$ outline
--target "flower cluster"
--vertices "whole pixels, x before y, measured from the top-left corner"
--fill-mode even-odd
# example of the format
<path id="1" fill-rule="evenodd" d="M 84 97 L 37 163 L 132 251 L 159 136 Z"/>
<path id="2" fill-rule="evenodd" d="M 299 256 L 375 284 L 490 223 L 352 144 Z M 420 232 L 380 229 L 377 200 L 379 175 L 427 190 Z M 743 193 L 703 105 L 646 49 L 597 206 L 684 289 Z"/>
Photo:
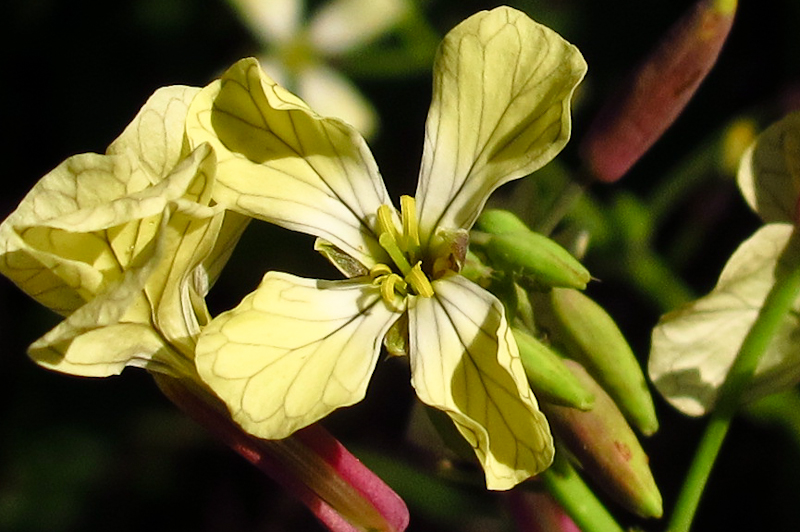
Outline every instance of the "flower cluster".
<path id="1" fill-rule="evenodd" d="M 409 357 L 412 385 L 423 402 L 448 414 L 483 466 L 489 489 L 507 489 L 549 467 L 555 449 L 548 425 L 531 390 L 503 303 L 464 274 L 470 232 L 491 193 L 503 184 L 534 172 L 556 156 L 570 136 L 570 100 L 587 67 L 578 50 L 552 31 L 515 10 L 503 7 L 468 18 L 445 37 L 436 58 L 433 93 L 416 195 L 401 197 L 399 210 L 394 206 L 363 137 L 342 120 L 321 116 L 263 72 L 256 59 L 243 59 L 204 89 L 176 86 L 159 89 L 105 154 L 74 155 L 44 177 L 0 227 L 0 271 L 37 300 L 66 318 L 30 348 L 31 357 L 45 367 L 76 375 L 109 376 L 130 365 L 183 380 L 220 398 L 243 431 L 266 440 L 284 439 L 333 411 L 361 400 L 382 349 Z M 300 278 L 287 273 L 267 272 L 260 286 L 235 308 L 211 319 L 204 299 L 252 217 L 318 237 L 316 248 L 348 278 L 331 281 Z"/>

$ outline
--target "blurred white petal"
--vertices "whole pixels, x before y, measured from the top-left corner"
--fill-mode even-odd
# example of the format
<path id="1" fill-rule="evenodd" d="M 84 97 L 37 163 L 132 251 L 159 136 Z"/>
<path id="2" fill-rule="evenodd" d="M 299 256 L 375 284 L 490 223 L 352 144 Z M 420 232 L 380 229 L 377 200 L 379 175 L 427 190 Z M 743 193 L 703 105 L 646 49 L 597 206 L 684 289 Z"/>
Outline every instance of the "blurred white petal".
<path id="1" fill-rule="evenodd" d="M 348 79 L 335 70 L 321 64 L 300 71 L 297 82 L 298 93 L 315 111 L 324 116 L 331 116 L 339 118 L 350 124 L 365 137 L 369 137 L 375 132 L 377 125 L 377 116 L 375 110 L 367 99 L 363 97 L 355 85 Z"/>
<path id="2" fill-rule="evenodd" d="M 406 0 L 334 0 L 323 5 L 314 15 L 309 25 L 309 33 L 312 44 L 323 54 L 336 55 L 366 44 L 392 27 L 405 15 L 409 7 Z"/>

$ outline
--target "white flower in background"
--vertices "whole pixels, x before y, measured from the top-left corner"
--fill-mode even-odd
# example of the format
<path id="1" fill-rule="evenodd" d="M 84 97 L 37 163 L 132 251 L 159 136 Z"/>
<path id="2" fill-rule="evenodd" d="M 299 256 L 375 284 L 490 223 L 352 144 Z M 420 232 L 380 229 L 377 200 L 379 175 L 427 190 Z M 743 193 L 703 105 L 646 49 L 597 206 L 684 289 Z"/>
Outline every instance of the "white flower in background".
<path id="1" fill-rule="evenodd" d="M 351 124 L 366 138 L 376 131 L 377 117 L 372 106 L 349 79 L 328 64 L 329 60 L 366 45 L 396 25 L 408 11 L 407 0 L 334 0 L 323 5 L 308 18 L 304 0 L 231 0 L 241 17 L 268 51 L 259 59 L 264 69 L 281 85 L 296 93 L 321 115 L 339 117 Z"/>

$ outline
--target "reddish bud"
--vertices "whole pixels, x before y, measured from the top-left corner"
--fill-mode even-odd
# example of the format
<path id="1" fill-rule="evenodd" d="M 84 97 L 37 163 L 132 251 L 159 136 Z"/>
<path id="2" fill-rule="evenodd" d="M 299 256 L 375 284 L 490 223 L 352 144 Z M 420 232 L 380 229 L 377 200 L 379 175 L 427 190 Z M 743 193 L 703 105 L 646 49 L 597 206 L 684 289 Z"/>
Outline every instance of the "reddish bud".
<path id="1" fill-rule="evenodd" d="M 154 378 L 165 395 L 197 422 L 303 502 L 328 529 L 334 532 L 356 532 L 362 530 L 374 530 L 384 532 L 400 532 L 406 529 L 409 519 L 407 507 L 400 497 L 354 456 L 337 440 L 318 425 L 312 425 L 282 440 L 263 440 L 247 434 L 231 420 L 224 405 L 209 393 L 194 383 L 154 374 Z"/>
<path id="2" fill-rule="evenodd" d="M 637 160 L 642 156 L 673 122 L 682 111 L 714 64 L 731 28 L 736 8 L 736 0 L 701 0 L 674 25 L 651 54 L 623 87 L 622 91 L 602 109 L 581 145 L 582 156 L 593 177 L 602 182 L 611 183 L 622 177 Z"/>

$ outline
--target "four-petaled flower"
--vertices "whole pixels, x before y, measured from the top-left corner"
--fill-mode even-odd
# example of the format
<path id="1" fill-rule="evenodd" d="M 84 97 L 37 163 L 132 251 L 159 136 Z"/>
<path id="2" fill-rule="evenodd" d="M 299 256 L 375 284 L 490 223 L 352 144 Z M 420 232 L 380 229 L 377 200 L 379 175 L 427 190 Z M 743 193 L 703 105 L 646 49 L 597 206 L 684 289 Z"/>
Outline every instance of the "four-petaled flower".
<path id="1" fill-rule="evenodd" d="M 362 400 L 384 340 L 391 353 L 408 352 L 413 386 L 422 401 L 447 413 L 483 463 L 489 489 L 507 489 L 548 467 L 554 453 L 549 428 L 528 385 L 501 303 L 490 293 L 460 275 L 470 229 L 490 195 L 499 185 L 531 173 L 552 159 L 567 142 L 570 130 L 569 99 L 587 69 L 579 51 L 555 33 L 515 10 L 503 7 L 471 17 L 449 33 L 438 52 L 419 181 L 415 197 L 402 197 L 400 214 L 392 205 L 376 165 L 361 135 L 339 120 L 322 117 L 265 75 L 254 59 L 240 61 L 194 99 L 187 118 L 187 136 L 192 146 L 209 142 L 218 156 L 215 200 L 227 208 L 318 237 L 316 247 L 350 279 L 326 282 L 269 271 L 258 288 L 234 309 L 217 317 L 202 331 L 195 355 L 200 376 L 227 404 L 235 420 L 255 436 L 280 439 L 338 409 Z"/>

